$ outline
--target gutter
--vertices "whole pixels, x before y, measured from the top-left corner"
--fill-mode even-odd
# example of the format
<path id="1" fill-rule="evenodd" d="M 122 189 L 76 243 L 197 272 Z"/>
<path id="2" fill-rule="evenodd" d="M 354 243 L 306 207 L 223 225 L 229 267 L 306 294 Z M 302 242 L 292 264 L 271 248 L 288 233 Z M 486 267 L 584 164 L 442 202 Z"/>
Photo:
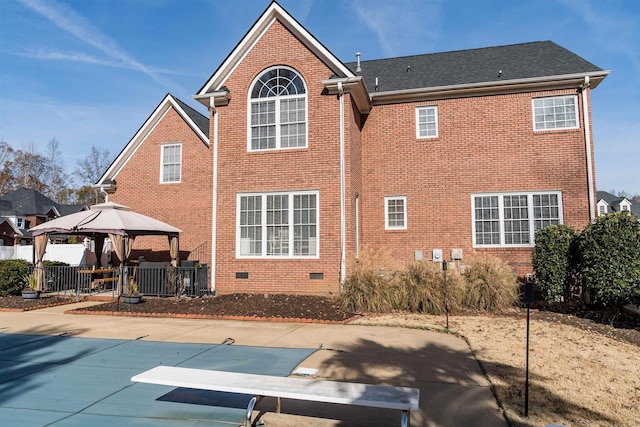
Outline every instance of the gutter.
<path id="1" fill-rule="evenodd" d="M 592 73 L 583 73 L 522 79 L 518 79 L 477 83 L 469 83 L 457 85 L 440 86 L 427 88 L 417 88 L 393 91 L 375 92 L 370 94 L 374 106 L 375 105 L 411 101 L 417 101 L 433 99 L 440 99 L 449 97 L 474 96 L 530 91 L 536 89 L 542 89 L 546 90 L 555 89 L 578 88 L 583 83 L 585 78 L 589 78 L 591 82 L 591 88 L 595 88 L 611 71 L 600 71 Z"/>
<path id="2" fill-rule="evenodd" d="M 340 242 L 341 246 L 340 275 L 340 281 L 341 291 L 346 278 L 346 217 L 345 172 L 345 134 L 344 107 L 344 90 L 342 82 L 337 82 L 337 88 L 339 99 L 340 120 L 339 121 L 340 143 Z"/>
<path id="3" fill-rule="evenodd" d="M 586 157 L 587 167 L 587 182 L 588 190 L 589 212 L 590 221 L 595 220 L 595 192 L 593 174 L 593 167 L 591 145 L 590 123 L 589 119 L 588 98 L 589 88 L 591 87 L 589 75 L 584 77 L 584 79 L 581 88 L 584 130 Z"/>

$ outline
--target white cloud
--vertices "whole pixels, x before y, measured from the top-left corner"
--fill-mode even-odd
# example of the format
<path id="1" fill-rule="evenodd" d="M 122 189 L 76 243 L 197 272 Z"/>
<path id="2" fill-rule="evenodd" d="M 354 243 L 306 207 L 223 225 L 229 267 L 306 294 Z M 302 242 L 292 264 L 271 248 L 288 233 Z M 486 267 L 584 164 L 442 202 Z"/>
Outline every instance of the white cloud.
<path id="1" fill-rule="evenodd" d="M 53 0 L 18 0 L 30 9 L 39 14 L 61 29 L 75 37 L 79 40 L 97 49 L 115 62 L 123 64 L 127 68 L 140 71 L 167 88 L 175 88 L 177 84 L 165 78 L 152 68 L 145 65 L 134 58 L 114 40 L 94 26 L 90 21 L 66 4 Z M 87 55 L 85 59 L 92 58 Z"/>
<path id="2" fill-rule="evenodd" d="M 429 50 L 439 37 L 441 24 L 440 14 L 442 6 L 441 0 L 428 1 L 414 0 L 398 0 L 394 1 L 382 0 L 353 0 L 352 6 L 358 15 L 377 36 L 380 45 L 385 56 L 402 56 L 410 54 L 422 53 Z M 419 48 L 420 52 L 411 52 L 406 49 Z"/>
<path id="3" fill-rule="evenodd" d="M 37 49 L 9 50 L 0 50 L 0 53 L 40 60 L 63 61 L 72 61 L 124 69 L 135 70 L 140 70 L 129 63 L 100 58 L 95 56 L 80 52 L 65 52 L 52 49 L 39 48 Z M 189 73 L 176 70 L 172 70 L 152 67 L 147 68 L 157 74 L 196 77 L 202 77 L 202 74 Z"/>

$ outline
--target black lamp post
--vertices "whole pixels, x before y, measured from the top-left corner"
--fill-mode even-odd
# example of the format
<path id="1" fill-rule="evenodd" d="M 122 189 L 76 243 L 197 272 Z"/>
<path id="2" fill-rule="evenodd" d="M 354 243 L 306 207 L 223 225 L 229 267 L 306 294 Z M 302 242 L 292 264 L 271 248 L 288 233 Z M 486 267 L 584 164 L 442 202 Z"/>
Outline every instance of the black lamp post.
<path id="1" fill-rule="evenodd" d="M 527 309 L 526 339 L 526 361 L 525 376 L 526 374 L 525 383 L 525 404 L 524 413 L 525 417 L 528 417 L 529 403 L 529 352 L 530 330 L 530 308 L 534 301 L 534 285 L 531 277 L 527 276 L 525 286 L 525 293 L 524 298 Z"/>

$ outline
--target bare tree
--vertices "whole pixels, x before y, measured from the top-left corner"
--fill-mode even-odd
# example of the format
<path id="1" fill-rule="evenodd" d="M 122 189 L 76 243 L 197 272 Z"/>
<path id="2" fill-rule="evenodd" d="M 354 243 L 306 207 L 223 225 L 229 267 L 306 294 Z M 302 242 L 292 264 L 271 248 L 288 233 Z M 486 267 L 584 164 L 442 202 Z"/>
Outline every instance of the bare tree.
<path id="1" fill-rule="evenodd" d="M 80 179 L 80 187 L 77 191 L 78 197 L 78 201 L 90 204 L 99 203 L 105 200 L 98 189 L 89 187 L 96 183 L 111 163 L 111 155 L 108 150 L 100 150 L 93 145 L 90 153 L 84 158 L 77 162 L 76 174 Z M 87 197 L 87 192 L 92 193 L 93 197 Z M 94 203 L 87 203 L 90 201 Z"/>
<path id="2" fill-rule="evenodd" d="M 5 141 L 0 139 L 0 194 L 5 194 L 14 190 L 15 190 L 15 178 L 13 172 L 13 165 L 14 149 Z"/>
<path id="3" fill-rule="evenodd" d="M 31 145 L 25 150 L 19 150 L 15 151 L 13 160 L 12 169 L 15 181 L 15 185 L 14 189 L 22 187 L 32 189 L 40 192 L 44 194 L 48 193 L 48 186 L 46 182 L 47 161 L 45 157 L 37 153 L 35 146 Z"/>
<path id="4" fill-rule="evenodd" d="M 59 141 L 53 137 L 47 145 L 45 182 L 48 188 L 46 195 L 53 200 L 59 203 L 68 204 L 70 199 L 69 184 L 70 180 L 69 175 L 65 172 L 64 163 L 59 147 Z"/>

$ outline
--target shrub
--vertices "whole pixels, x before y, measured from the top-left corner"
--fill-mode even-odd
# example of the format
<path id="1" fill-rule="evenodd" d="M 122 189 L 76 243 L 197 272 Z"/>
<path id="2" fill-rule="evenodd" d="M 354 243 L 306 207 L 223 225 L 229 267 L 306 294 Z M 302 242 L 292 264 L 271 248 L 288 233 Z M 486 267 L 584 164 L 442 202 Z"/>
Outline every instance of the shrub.
<path id="1" fill-rule="evenodd" d="M 541 289 L 545 299 L 549 302 L 559 302 L 566 298 L 570 293 L 571 288 L 574 284 L 576 263 L 574 252 L 579 234 L 576 230 L 565 225 L 556 225 L 543 228 L 535 233 L 535 247 L 532 253 L 532 263 L 536 278 L 536 283 Z"/>
<path id="2" fill-rule="evenodd" d="M 13 260 L 0 260 L 0 296 L 13 295 L 19 295 L 23 287 L 24 287 L 23 278 L 28 275 L 31 267 L 31 264 L 25 260 L 17 259 Z"/>
<path id="3" fill-rule="evenodd" d="M 628 211 L 623 211 L 599 217 L 585 228 L 579 237 L 579 266 L 582 276 L 583 284 L 589 292 L 593 302 L 617 307 L 630 302 L 640 303 L 640 224 L 634 216 L 630 215 Z"/>
<path id="4" fill-rule="evenodd" d="M 394 309 L 390 291 L 391 287 L 389 283 L 391 278 L 378 271 L 358 271 L 352 274 L 346 279 L 341 292 L 336 299 L 336 303 L 341 309 L 358 313 L 368 312 L 379 313 L 388 312 Z"/>
<path id="5" fill-rule="evenodd" d="M 400 274 L 398 278 L 399 285 L 398 287 L 401 294 L 401 309 L 432 314 L 441 314 L 445 312 L 444 282 L 444 277 L 441 264 L 426 261 L 411 263 L 407 269 Z M 449 309 L 454 310 L 459 307 L 463 289 L 463 281 L 456 268 L 447 271 L 447 300 Z"/>
<path id="6" fill-rule="evenodd" d="M 361 249 L 359 257 L 350 259 L 348 265 L 349 275 L 342 286 L 342 290 L 336 298 L 336 302 L 342 309 L 358 313 L 367 312 L 382 313 L 398 309 L 398 291 L 395 279 L 400 265 L 387 249 L 374 249 L 365 246 Z"/>
<path id="7" fill-rule="evenodd" d="M 512 270 L 505 262 L 498 258 L 494 257 L 483 257 L 470 260 L 464 272 L 465 290 L 462 301 L 464 306 L 468 308 L 490 311 L 499 311 L 514 306 L 518 299 L 519 295 L 518 287 L 515 274 Z"/>

